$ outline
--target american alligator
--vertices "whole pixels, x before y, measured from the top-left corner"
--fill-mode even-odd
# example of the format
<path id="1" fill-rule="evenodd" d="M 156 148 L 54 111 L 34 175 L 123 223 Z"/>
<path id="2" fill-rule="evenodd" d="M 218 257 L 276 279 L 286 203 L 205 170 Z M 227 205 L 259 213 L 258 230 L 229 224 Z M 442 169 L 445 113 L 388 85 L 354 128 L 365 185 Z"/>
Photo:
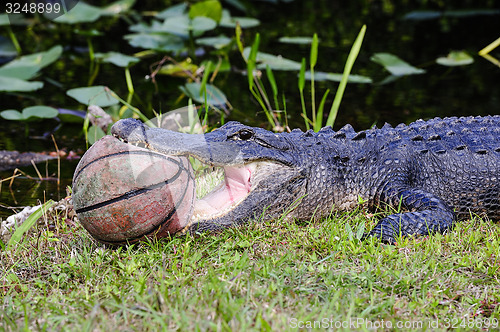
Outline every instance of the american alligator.
<path id="1" fill-rule="evenodd" d="M 191 156 L 208 165 L 223 166 L 226 178 L 218 189 L 195 203 L 195 212 L 185 230 L 192 232 L 208 230 L 218 230 L 229 226 L 240 225 L 263 216 L 277 216 L 286 211 L 290 217 L 306 220 L 331 214 L 335 210 L 348 210 L 357 206 L 360 199 L 366 202 L 368 209 L 377 209 L 386 205 L 403 210 L 382 218 L 366 236 L 375 236 L 386 242 L 394 242 L 398 236 L 425 235 L 435 232 L 443 233 L 450 229 L 456 220 L 469 218 L 473 214 L 487 216 L 493 220 L 500 220 L 500 116 L 435 118 L 427 121 L 419 120 L 408 125 L 401 124 L 396 127 L 386 124 L 380 129 L 374 128 L 356 133 L 349 124 L 336 132 L 327 126 L 318 132 L 294 130 L 289 133 L 275 133 L 230 121 L 218 129 L 203 135 L 191 135 L 145 126 L 139 120 L 125 119 L 118 122 L 112 127 L 113 135 L 129 143 L 142 145 L 164 154 Z"/>

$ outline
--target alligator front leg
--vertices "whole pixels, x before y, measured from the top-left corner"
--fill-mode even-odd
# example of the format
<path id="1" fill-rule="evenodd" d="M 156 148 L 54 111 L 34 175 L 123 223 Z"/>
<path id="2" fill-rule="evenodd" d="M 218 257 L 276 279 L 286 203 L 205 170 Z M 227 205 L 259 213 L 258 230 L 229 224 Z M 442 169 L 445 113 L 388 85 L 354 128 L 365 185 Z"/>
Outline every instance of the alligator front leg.
<path id="1" fill-rule="evenodd" d="M 443 233 L 451 228 L 455 219 L 455 215 L 451 208 L 441 199 L 427 192 L 416 189 L 409 189 L 400 191 L 399 198 L 392 202 L 391 206 L 397 206 L 401 203 L 401 207 L 411 212 L 394 214 L 384 218 L 363 238 L 374 236 L 381 239 L 383 243 L 394 243 L 397 236 L 422 235 L 427 235 L 434 232 Z"/>

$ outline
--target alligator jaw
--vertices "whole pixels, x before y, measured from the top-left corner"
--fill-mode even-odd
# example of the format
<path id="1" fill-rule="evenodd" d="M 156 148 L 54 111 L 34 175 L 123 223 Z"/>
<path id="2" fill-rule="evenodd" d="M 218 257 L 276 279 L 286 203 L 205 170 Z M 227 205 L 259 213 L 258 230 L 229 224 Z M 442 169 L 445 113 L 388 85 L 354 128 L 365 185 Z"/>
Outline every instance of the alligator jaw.
<path id="1" fill-rule="evenodd" d="M 195 201 L 192 215 L 187 218 L 181 218 L 189 221 L 179 233 L 187 233 L 194 224 L 198 224 L 200 228 L 210 230 L 228 226 L 234 221 L 232 216 L 228 215 L 245 202 L 253 193 L 262 181 L 276 181 L 268 178 L 272 176 L 274 171 L 290 167 L 271 161 L 256 161 L 238 164 L 231 163 L 227 165 L 216 164 L 212 163 L 208 164 L 205 158 L 199 158 L 198 154 L 183 153 L 182 156 L 190 156 L 210 166 L 223 167 L 224 179 L 208 193 Z M 156 149 L 154 145 L 145 140 L 139 140 L 129 141 L 115 135 L 115 137 L 128 144 L 148 149 L 159 153 L 166 154 L 165 151 Z M 174 152 L 168 155 L 175 155 Z M 196 190 L 199 191 L 198 184 Z"/>
<path id="2" fill-rule="evenodd" d="M 287 192 L 285 196 L 293 200 L 288 185 L 292 182 L 298 187 L 304 179 L 300 169 L 291 164 L 289 154 L 281 153 L 275 153 L 276 149 L 268 147 L 274 144 L 283 145 L 281 141 L 265 144 L 258 140 L 247 142 L 233 138 L 234 134 L 230 130 L 230 126 L 203 135 L 182 133 L 158 128 L 148 128 L 139 121 L 131 119 L 126 119 L 118 121 L 111 129 L 113 135 L 127 143 L 142 146 L 150 150 L 167 155 L 177 156 L 192 157 L 209 166 L 223 167 L 225 179 L 209 194 L 195 202 L 193 215 L 183 219 L 188 221 L 182 232 L 212 231 L 245 223 L 260 216 L 263 212 L 274 215 L 269 206 L 281 211 L 286 203 L 280 200 L 281 194 Z"/>
<path id="3" fill-rule="evenodd" d="M 245 165 L 237 166 L 227 166 L 223 167 L 224 173 L 224 179 L 214 189 L 204 196 L 196 200 L 190 224 L 206 222 L 210 220 L 222 217 L 231 211 L 239 204 L 244 201 L 255 187 L 256 173 L 258 168 L 262 168 L 262 163 L 253 162 Z"/>

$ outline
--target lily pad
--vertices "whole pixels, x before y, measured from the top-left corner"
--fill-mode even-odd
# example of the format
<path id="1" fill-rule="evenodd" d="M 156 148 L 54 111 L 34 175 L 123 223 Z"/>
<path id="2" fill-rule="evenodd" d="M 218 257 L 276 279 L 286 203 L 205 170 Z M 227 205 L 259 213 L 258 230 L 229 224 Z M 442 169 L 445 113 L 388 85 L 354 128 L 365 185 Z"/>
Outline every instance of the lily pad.
<path id="1" fill-rule="evenodd" d="M 138 58 L 131 56 L 125 55 L 121 53 L 115 52 L 108 52 L 106 53 L 97 53 L 95 54 L 96 58 L 98 58 L 102 59 L 102 61 L 107 63 L 111 63 L 119 67 L 127 67 L 140 61 Z"/>
<path id="2" fill-rule="evenodd" d="M 28 80 L 34 77 L 38 72 L 40 68 L 41 67 L 35 66 L 9 66 L 8 65 L 0 67 L 0 77 L 4 77 L 15 78 L 22 80 Z"/>
<path id="3" fill-rule="evenodd" d="M 28 55 L 22 56 L 0 67 L 1 76 L 5 76 L 14 77 L 21 79 L 29 79 L 33 77 L 36 73 L 40 69 L 47 66 L 57 60 L 61 56 L 62 52 L 62 47 L 58 44 L 47 51 L 36 53 Z"/>
<path id="4" fill-rule="evenodd" d="M 187 4 L 188 3 L 184 2 L 177 5 L 171 6 L 157 14 L 156 17 L 160 18 L 165 19 L 169 17 L 176 17 L 182 15 L 186 12 L 187 8 Z"/>
<path id="5" fill-rule="evenodd" d="M 227 103 L 227 98 L 223 92 L 215 86 L 210 84 L 206 84 L 207 103 L 211 105 L 222 105 Z M 205 103 L 205 92 L 201 90 L 201 84 L 196 82 L 188 83 L 181 87 L 180 88 L 184 93 L 194 100 L 199 103 Z"/>
<path id="6" fill-rule="evenodd" d="M 113 91 L 108 88 L 104 86 L 94 86 L 92 87 L 85 87 L 72 89 L 67 91 L 67 95 L 75 99 L 79 102 L 86 105 L 94 105 L 102 107 L 105 107 L 117 104 L 120 102 L 112 96 Z"/>
<path id="7" fill-rule="evenodd" d="M 325 80 L 329 81 L 340 82 L 342 78 L 343 74 L 341 73 L 314 72 L 314 77 L 315 81 L 325 81 Z M 348 83 L 355 83 L 368 84 L 373 83 L 372 79 L 369 77 L 364 76 L 360 75 L 349 75 L 348 78 Z M 305 77 L 307 80 L 311 80 L 311 74 L 310 70 L 305 72 Z"/>
<path id="8" fill-rule="evenodd" d="M 260 63 L 256 68 L 265 69 L 267 65 L 273 70 L 282 70 L 286 71 L 291 70 L 300 70 L 301 66 L 301 63 L 285 58 L 280 55 L 278 56 L 262 52 L 258 52 L 256 58 L 256 62 Z M 249 57 L 251 49 L 250 47 L 246 47 L 243 52 L 244 56 L 247 58 Z"/>
<path id="9" fill-rule="evenodd" d="M 76 4 L 74 8 L 65 14 L 54 19 L 55 22 L 60 23 L 72 24 L 93 22 L 97 20 L 100 16 L 106 14 L 105 10 L 98 7 L 92 6 L 81 1 Z"/>
<path id="10" fill-rule="evenodd" d="M 152 49 L 160 51 L 169 52 L 176 52 L 181 50 L 185 48 L 184 41 L 181 37 L 169 34 L 163 33 L 140 33 L 136 34 L 130 34 L 123 37 L 128 40 L 130 45 L 134 47 L 142 48 L 147 49 Z"/>
<path id="11" fill-rule="evenodd" d="M 213 47 L 217 49 L 220 49 L 230 44 L 232 40 L 232 38 L 230 38 L 224 35 L 220 35 L 216 37 L 211 37 L 199 38 L 196 40 L 196 44 L 200 45 Z"/>
<path id="12" fill-rule="evenodd" d="M 31 106 L 31 107 L 24 108 L 22 112 L 23 116 L 27 119 L 32 117 L 39 118 L 53 118 L 57 116 L 58 112 L 56 108 L 45 106 Z"/>
<path id="13" fill-rule="evenodd" d="M 17 51 L 15 47 L 12 42 L 8 39 L 1 36 L 0 37 L 0 56 L 3 57 L 13 57 L 17 55 Z"/>
<path id="14" fill-rule="evenodd" d="M 107 6 L 102 9 L 102 15 L 112 16 L 129 11 L 136 2 L 136 0 L 119 0 Z"/>
<path id="15" fill-rule="evenodd" d="M 26 20 L 22 14 L 0 14 L 0 26 L 4 26 L 11 25 L 11 26 L 16 25 L 27 25 L 28 21 Z"/>
<path id="16" fill-rule="evenodd" d="M 408 75 L 421 74 L 425 73 L 425 70 L 418 68 L 413 66 L 396 56 L 392 54 L 386 53 L 375 53 L 371 58 L 371 60 L 381 65 L 394 76 L 403 76 Z"/>
<path id="17" fill-rule="evenodd" d="M 444 66 L 460 66 L 472 64 L 474 60 L 470 55 L 463 51 L 453 51 L 449 53 L 447 57 L 441 57 L 437 59 L 436 60 L 437 63 Z"/>
<path id="18" fill-rule="evenodd" d="M 207 17 L 199 16 L 191 19 L 186 15 L 181 16 L 169 18 L 165 20 L 161 27 L 162 32 L 166 32 L 185 37 L 185 38 L 189 37 L 191 31 L 195 36 L 201 35 L 203 32 L 215 29 L 218 24 L 212 19 Z"/>
<path id="19" fill-rule="evenodd" d="M 10 110 L 5 110 L 1 112 L 0 111 L 0 116 L 5 119 L 8 120 L 22 120 L 23 118 L 22 113 L 16 110 L 8 109 Z"/>
<path id="20" fill-rule="evenodd" d="M 313 37 L 285 37 L 287 36 L 279 38 L 279 42 L 284 43 L 291 44 L 295 44 L 304 45 L 311 44 L 313 39 L 311 38 Z"/>
<path id="21" fill-rule="evenodd" d="M 232 17 L 229 12 L 230 11 L 224 10 L 223 9 L 222 17 L 219 23 L 220 26 L 223 27 L 230 28 L 234 28 L 239 24 L 242 29 L 251 28 L 260 25 L 260 21 L 258 19 L 247 17 Z"/>
<path id="22" fill-rule="evenodd" d="M 0 26 L 5 26 L 10 25 L 10 23 L 9 16 L 6 14 L 0 14 Z"/>
<path id="23" fill-rule="evenodd" d="M 46 106 L 31 106 L 33 107 L 28 107 L 24 109 L 20 112 L 16 110 L 7 110 L 0 112 L 0 116 L 6 120 L 10 120 L 25 121 L 31 118 L 53 118 L 58 115 L 58 111 L 54 108 Z"/>
<path id="24" fill-rule="evenodd" d="M 12 77 L 4 77 L 0 76 L 0 91 L 21 91 L 25 92 L 38 90 L 43 87 L 43 82 L 35 81 L 30 82 L 28 81 Z"/>

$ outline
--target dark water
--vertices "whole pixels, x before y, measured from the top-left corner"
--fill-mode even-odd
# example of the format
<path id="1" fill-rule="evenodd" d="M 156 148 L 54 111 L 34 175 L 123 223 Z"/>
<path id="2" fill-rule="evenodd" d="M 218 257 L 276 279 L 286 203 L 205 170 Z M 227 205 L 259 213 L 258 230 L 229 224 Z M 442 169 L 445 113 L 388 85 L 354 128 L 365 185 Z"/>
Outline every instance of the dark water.
<path id="1" fill-rule="evenodd" d="M 287 3 L 255 2 L 247 15 L 259 18 L 262 26 L 245 31 L 244 42 L 249 45 L 258 31 L 261 36 L 260 51 L 276 54 L 298 61 L 309 56 L 309 46 L 282 44 L 277 39 L 283 36 L 311 36 L 316 32 L 321 40 L 316 71 L 342 72 L 350 48 L 362 25 L 367 24 L 367 32 L 360 53 L 352 73 L 371 77 L 375 84 L 348 84 L 334 128 L 350 123 L 358 130 L 367 128 L 374 124 L 410 122 L 423 117 L 500 114 L 500 68 L 478 56 L 477 52 L 500 36 L 500 4 L 496 1 L 453 1 L 453 5 L 422 1 L 403 1 L 401 5 L 388 1 L 296 1 Z M 80 105 L 65 95 L 65 90 L 86 85 L 89 73 L 85 38 L 74 37 L 69 27 L 56 32 L 40 27 L 34 27 L 41 43 L 32 52 L 44 50 L 53 45 L 51 38 L 66 46 L 61 61 L 42 72 L 58 84 L 46 81 L 44 88 L 35 94 L 0 94 L 3 109 L 23 107 L 42 104 L 71 109 L 81 109 Z M 39 151 L 55 151 L 54 145 L 49 135 L 53 130 L 59 149 L 75 151 L 81 155 L 86 149 L 81 124 L 60 124 L 52 120 L 30 124 L 28 137 L 24 136 L 24 124 L 0 120 L 0 150 Z M 145 77 L 149 72 L 149 66 L 162 58 L 158 56 L 143 61 L 131 70 L 137 97 L 131 102 L 152 117 L 152 109 L 164 112 L 187 105 L 186 99 L 176 103 L 180 93 L 177 86 L 185 83 L 184 79 L 161 76 L 157 77 L 158 89 Z M 2 183 L 0 197 L 0 218 L 12 213 L 4 207 L 36 204 L 36 200 L 59 199 L 65 196 L 65 189 L 70 183 L 76 161 L 63 161 L 60 177 L 62 182 L 16 178 L 11 189 L 6 181 Z M 246 77 L 234 71 L 219 74 L 214 82 L 226 95 L 234 108 L 226 118 L 264 127 L 268 126 L 264 115 L 248 90 Z M 129 55 L 140 50 L 129 47 L 120 37 L 127 29 L 125 22 L 117 20 L 94 25 L 105 35 L 93 39 L 97 52 L 118 51 Z M 377 52 L 392 53 L 413 65 L 425 69 L 428 73 L 400 78 L 389 84 L 379 85 L 389 74 L 379 65 L 369 60 Z M 296 73 L 286 72 L 274 72 L 280 92 L 285 94 L 290 127 L 304 127 L 301 112 Z M 102 65 L 94 85 L 100 84 L 107 85 L 122 96 L 127 96 L 123 70 L 111 65 Z M 475 59 L 473 64 L 454 68 L 441 66 L 435 63 L 436 57 L 445 56 L 452 50 L 464 50 Z M 326 104 L 329 109 L 338 83 L 317 81 L 316 87 L 318 104 L 326 88 L 332 90 Z M 38 166 L 41 173 L 57 177 L 57 161 L 50 161 L 47 166 L 43 163 Z M 245 65 L 236 53 L 230 57 L 233 68 L 244 69 Z M 147 0 L 137 5 L 146 10 L 156 7 Z M 30 165 L 21 169 L 31 176 L 37 176 Z M 222 33 L 232 37 L 235 31 L 223 28 Z M 11 176 L 13 171 L 0 172 L 0 178 Z M 306 102 L 310 111 L 310 91 L 306 91 Z M 500 60 L 500 48 L 490 53 Z M 416 19 L 406 19 L 405 15 L 413 12 Z M 17 34 L 23 35 L 22 28 L 14 28 Z M 414 13 L 420 10 L 433 11 L 425 14 Z M 246 15 L 233 9 L 233 15 Z M 214 124 L 219 116 L 213 116 Z"/>

